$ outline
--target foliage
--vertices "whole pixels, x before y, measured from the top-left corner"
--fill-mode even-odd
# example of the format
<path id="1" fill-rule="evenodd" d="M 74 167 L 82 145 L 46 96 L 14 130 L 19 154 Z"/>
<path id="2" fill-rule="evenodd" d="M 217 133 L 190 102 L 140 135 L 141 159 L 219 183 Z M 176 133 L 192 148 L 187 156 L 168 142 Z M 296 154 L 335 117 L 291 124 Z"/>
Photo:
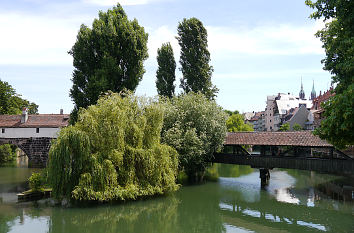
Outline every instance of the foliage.
<path id="1" fill-rule="evenodd" d="M 38 112 L 38 105 L 25 99 L 21 98 L 21 95 L 17 94 L 14 88 L 7 82 L 3 81 L 0 78 L 0 115 L 5 114 L 13 115 L 17 114 L 21 114 L 22 112 L 23 107 L 27 107 L 28 109 L 29 114 L 37 114 Z"/>
<path id="2" fill-rule="evenodd" d="M 244 122 L 244 118 L 241 114 L 235 113 L 234 113 L 230 116 L 229 116 L 226 122 L 227 130 L 229 132 L 250 131 L 254 131 L 253 126 Z"/>
<path id="3" fill-rule="evenodd" d="M 90 30 L 86 25 L 81 25 L 75 44 L 69 52 L 73 57 L 73 64 L 75 68 L 73 74 L 73 85 L 70 91 L 70 95 L 75 104 L 75 107 L 72 116 L 76 122 L 78 109 L 82 107 L 84 108 L 96 103 L 100 95 L 110 90 L 114 92 L 119 92 L 125 89 L 134 91 L 141 80 L 145 71 L 143 65 L 143 61 L 147 59 L 148 55 L 147 50 L 147 44 L 148 36 L 143 27 L 139 25 L 137 19 L 129 20 L 121 5 L 117 3 L 117 6 L 105 12 L 100 11 L 98 19 L 95 19 Z"/>
<path id="4" fill-rule="evenodd" d="M 179 155 L 180 169 L 185 171 L 191 181 L 199 181 L 203 178 L 205 171 L 210 165 L 210 161 L 213 157 L 213 153 L 221 149 L 226 133 L 226 127 L 225 122 L 227 116 L 220 106 L 217 105 L 215 101 L 209 100 L 201 93 L 188 92 L 190 93 L 174 97 L 170 100 L 166 100 L 166 109 L 164 123 L 162 131 L 162 141 L 176 149 Z"/>
<path id="5" fill-rule="evenodd" d="M 176 63 L 174 57 L 173 50 L 171 45 L 168 41 L 168 43 L 161 44 L 163 45 L 157 50 L 158 56 L 157 54 L 158 69 L 156 73 L 156 84 L 157 90 L 159 95 L 165 96 L 171 98 L 173 97 L 175 88 L 175 85 L 173 84 L 175 80 L 175 75 Z"/>
<path id="6" fill-rule="evenodd" d="M 0 164 L 1 164 L 12 161 L 15 159 L 16 155 L 14 150 L 11 145 L 7 144 L 3 145 L 0 145 Z"/>
<path id="7" fill-rule="evenodd" d="M 299 131 L 303 130 L 303 127 L 297 123 L 295 123 L 292 128 L 294 132 L 295 131 Z"/>
<path id="8" fill-rule="evenodd" d="M 80 110 L 78 121 L 75 125 L 61 130 L 59 137 L 52 145 L 49 155 L 49 178 L 52 185 L 54 198 L 71 197 L 77 200 L 91 200 L 100 201 L 123 200 L 175 191 L 178 187 L 175 182 L 178 166 L 178 154 L 172 147 L 160 143 L 160 135 L 163 123 L 163 105 L 154 100 L 135 97 L 132 93 L 120 94 L 109 93 L 99 99 L 96 105 Z"/>
<path id="9" fill-rule="evenodd" d="M 209 65 L 210 59 L 210 54 L 208 50 L 207 31 L 200 20 L 196 18 L 192 18 L 188 19 L 183 19 L 183 21 L 179 23 L 177 31 L 178 31 L 178 36 L 176 37 L 181 47 L 180 63 L 183 76 L 180 87 L 187 93 L 191 91 L 203 93 L 208 99 L 214 99 L 218 91 L 218 89 L 212 84 L 211 80 L 213 69 L 213 67 Z"/>
<path id="10" fill-rule="evenodd" d="M 279 128 L 278 131 L 284 131 L 282 132 L 289 131 L 290 131 L 290 124 L 288 123 L 284 123 L 286 124 L 282 124 Z"/>
<path id="11" fill-rule="evenodd" d="M 239 114 L 239 111 L 238 110 L 232 111 L 228 110 L 224 110 L 226 114 L 227 113 L 230 117 L 231 116 L 234 114 Z"/>
<path id="12" fill-rule="evenodd" d="M 340 148 L 354 144 L 354 123 L 353 125 L 354 113 L 353 109 L 354 103 L 353 89 L 354 77 L 354 1 L 342 0 L 321 0 L 313 1 L 307 0 L 305 3 L 316 11 L 310 17 L 316 19 L 322 18 L 326 23 L 325 28 L 317 32 L 316 36 L 320 38 L 323 43 L 323 47 L 326 53 L 326 57 L 321 61 L 324 65 L 324 69 L 330 71 L 332 75 L 332 83 L 336 84 L 334 91 L 337 95 L 331 98 L 329 102 L 324 105 L 325 115 L 326 119 L 323 120 L 320 128 L 316 129 L 315 133 L 323 139 L 327 140 Z"/>
<path id="13" fill-rule="evenodd" d="M 29 185 L 32 191 L 39 191 L 43 190 L 45 181 L 44 177 L 41 173 L 33 172 L 29 179 L 28 178 L 29 184 Z"/>
<path id="14" fill-rule="evenodd" d="M 323 106 L 325 110 L 324 114 L 325 118 L 321 123 L 321 127 L 314 132 L 320 136 L 320 137 L 326 139 L 331 142 L 339 148 L 343 148 L 348 145 L 354 145 L 354 120 L 354 82 L 342 93 L 331 97 L 330 101 L 326 102 Z"/>

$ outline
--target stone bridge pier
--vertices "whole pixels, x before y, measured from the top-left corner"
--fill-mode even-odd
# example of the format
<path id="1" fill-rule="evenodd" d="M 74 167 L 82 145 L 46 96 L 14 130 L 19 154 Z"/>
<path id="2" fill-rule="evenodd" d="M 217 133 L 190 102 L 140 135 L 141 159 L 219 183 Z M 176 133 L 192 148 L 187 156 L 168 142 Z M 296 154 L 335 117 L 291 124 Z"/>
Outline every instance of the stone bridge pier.
<path id="1" fill-rule="evenodd" d="M 0 145 L 5 144 L 10 144 L 15 145 L 21 149 L 27 155 L 28 159 L 28 166 L 31 167 L 46 167 L 48 158 L 49 151 L 51 143 L 52 138 L 46 137 L 32 137 L 30 138 L 0 138 Z"/>

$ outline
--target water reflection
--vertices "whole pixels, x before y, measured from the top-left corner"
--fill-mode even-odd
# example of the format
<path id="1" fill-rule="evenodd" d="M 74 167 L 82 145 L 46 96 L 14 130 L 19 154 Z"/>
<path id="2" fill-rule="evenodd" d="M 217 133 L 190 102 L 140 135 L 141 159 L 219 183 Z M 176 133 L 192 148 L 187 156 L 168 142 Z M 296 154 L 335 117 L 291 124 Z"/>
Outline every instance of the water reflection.
<path id="1" fill-rule="evenodd" d="M 328 181 L 332 184 L 339 180 L 336 176 L 317 174 L 309 172 L 286 170 L 275 170 L 271 171 L 269 186 L 264 190 L 261 189 L 259 179 L 256 183 L 255 181 L 258 174 L 256 168 L 253 173 L 243 176 L 235 178 L 220 178 L 220 186 L 221 200 L 219 206 L 229 225 L 235 222 L 240 226 L 240 222 L 244 223 L 243 227 L 254 231 L 258 231 L 263 227 L 268 227 L 267 232 L 274 232 L 278 230 L 303 231 L 311 230 L 319 231 L 342 232 L 351 232 L 354 228 L 354 208 L 353 203 L 336 202 L 316 188 L 319 183 Z M 249 180 L 249 186 L 244 184 Z"/>
<path id="2" fill-rule="evenodd" d="M 7 197 L 0 197 L 3 201 L 0 205 L 0 232 L 49 232 L 53 233 L 70 232 L 175 232 L 211 232 L 215 233 L 230 232 L 298 232 L 304 231 L 327 232 L 351 232 L 354 228 L 354 202 L 333 200 L 326 192 L 317 188 L 320 184 L 327 189 L 336 184 L 341 187 L 347 187 L 351 185 L 350 181 L 344 180 L 339 183 L 337 182 L 340 177 L 293 170 L 272 170 L 268 187 L 264 190 L 261 189 L 258 170 L 243 166 L 233 167 L 227 167 L 223 173 L 221 164 L 218 169 L 219 174 L 227 175 L 229 177 L 220 177 L 218 182 L 212 182 L 201 185 L 185 186 L 179 191 L 172 195 L 142 201 L 86 207 L 82 208 L 75 207 L 71 208 L 51 207 L 43 202 L 16 203 L 9 201 Z M 5 171 L 0 169 L 0 193 L 6 196 L 9 190 L 14 190 L 16 185 L 22 186 L 26 170 Z M 236 177 L 231 177 L 233 173 Z M 23 174 L 14 174 L 18 172 Z"/>

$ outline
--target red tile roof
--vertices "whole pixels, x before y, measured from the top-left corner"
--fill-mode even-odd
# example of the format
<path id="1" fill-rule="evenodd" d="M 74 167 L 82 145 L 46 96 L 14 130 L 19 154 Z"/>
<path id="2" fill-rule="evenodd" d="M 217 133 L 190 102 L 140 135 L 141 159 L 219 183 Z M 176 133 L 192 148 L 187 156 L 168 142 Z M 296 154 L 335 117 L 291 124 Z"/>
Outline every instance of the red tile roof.
<path id="1" fill-rule="evenodd" d="M 26 123 L 21 123 L 21 115 L 0 115 L 0 127 L 7 128 L 52 128 L 63 127 L 68 126 L 69 120 L 69 114 L 40 114 L 36 115 L 28 115 L 28 119 Z"/>
<path id="2" fill-rule="evenodd" d="M 325 141 L 314 135 L 313 135 L 312 131 L 297 131 L 295 132 L 246 132 L 228 133 L 225 139 L 224 145 L 261 145 L 284 146 L 297 146 L 320 147 L 334 147 Z"/>

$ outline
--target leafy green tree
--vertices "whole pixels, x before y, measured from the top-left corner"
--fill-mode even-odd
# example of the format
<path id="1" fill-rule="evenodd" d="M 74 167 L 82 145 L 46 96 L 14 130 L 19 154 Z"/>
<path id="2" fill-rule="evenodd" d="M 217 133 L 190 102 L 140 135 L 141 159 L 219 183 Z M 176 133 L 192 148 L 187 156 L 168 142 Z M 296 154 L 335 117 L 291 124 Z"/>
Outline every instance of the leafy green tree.
<path id="1" fill-rule="evenodd" d="M 227 112 L 228 116 L 232 116 L 234 114 L 239 114 L 239 111 L 238 110 L 232 111 L 228 110 L 224 110 L 226 114 Z"/>
<path id="2" fill-rule="evenodd" d="M 284 123 L 286 124 L 282 124 L 279 129 L 278 131 L 283 131 L 281 132 L 290 131 L 290 124 L 288 123 Z"/>
<path id="3" fill-rule="evenodd" d="M 22 109 L 23 107 L 27 107 L 29 112 L 29 114 L 37 114 L 38 112 L 38 105 L 25 99 L 21 98 L 21 95 L 17 94 L 15 89 L 7 82 L 3 81 L 0 78 L 0 115 L 5 114 L 13 115 L 22 113 Z"/>
<path id="4" fill-rule="evenodd" d="M 295 123 L 292 128 L 294 132 L 295 131 L 299 131 L 303 130 L 303 127 L 300 125 L 296 123 Z"/>
<path id="5" fill-rule="evenodd" d="M 162 142 L 175 148 L 179 155 L 180 167 L 188 176 L 191 181 L 200 181 L 202 180 L 206 170 L 211 164 L 209 161 L 213 158 L 213 153 L 221 149 L 226 133 L 226 125 L 225 123 L 227 116 L 220 106 L 217 105 L 215 101 L 207 99 L 203 94 L 199 93 L 190 92 L 176 97 L 166 101 L 164 125 L 162 131 Z"/>
<path id="6" fill-rule="evenodd" d="M 134 91 L 141 80 L 145 71 L 143 65 L 144 60 L 148 59 L 147 46 L 148 34 L 145 32 L 143 27 L 139 25 L 137 19 L 129 20 L 121 5 L 117 3 L 117 6 L 105 12 L 100 11 L 98 19 L 95 19 L 90 30 L 86 25 L 81 25 L 75 44 L 69 52 L 73 57 L 73 64 L 75 68 L 73 74 L 73 85 L 70 91 L 70 95 L 75 104 L 74 110 L 72 116 L 74 121 L 76 121 L 78 108 L 84 108 L 96 103 L 100 95 L 110 90 L 114 92 L 119 92 L 125 89 Z"/>
<path id="7" fill-rule="evenodd" d="M 253 126 L 249 124 L 244 123 L 244 118 L 241 114 L 235 113 L 228 117 L 226 124 L 228 132 L 232 132 L 247 131 L 254 131 Z"/>
<path id="8" fill-rule="evenodd" d="M 214 99 L 218 91 L 218 89 L 212 84 L 211 80 L 213 69 L 213 67 L 209 65 L 210 59 L 210 54 L 208 50 L 207 31 L 200 20 L 196 18 L 192 18 L 188 19 L 184 19 L 179 24 L 177 29 L 178 33 L 177 39 L 181 48 L 180 63 L 183 76 L 180 87 L 187 93 L 191 91 L 203 93 L 208 99 Z"/>
<path id="9" fill-rule="evenodd" d="M 328 70 L 332 75 L 332 83 L 337 85 L 334 90 L 335 96 L 323 105 L 325 118 L 321 123 L 321 127 L 316 129 L 315 133 L 332 143 L 339 148 L 343 148 L 347 145 L 354 145 L 354 112 L 353 108 L 354 104 L 354 1 L 342 0 L 321 0 L 313 1 L 307 0 L 305 3 L 316 11 L 310 17 L 314 19 L 323 19 L 326 23 L 325 28 L 317 32 L 316 36 L 320 38 L 323 43 L 323 47 L 326 53 L 326 57 L 321 61 L 324 65 L 324 70 Z"/>
<path id="10" fill-rule="evenodd" d="M 50 149 L 48 177 L 53 190 L 54 197 L 59 199 L 65 197 L 80 200 L 108 201 L 113 200 L 133 200 L 142 196 L 148 196 L 170 192 L 177 190 L 176 180 L 178 165 L 178 153 L 171 147 L 160 143 L 161 131 L 163 124 L 163 118 L 164 106 L 155 100 L 135 97 L 132 93 L 116 94 L 110 93 L 100 98 L 96 104 L 80 110 L 77 123 L 61 130 L 59 136 Z"/>
<path id="11" fill-rule="evenodd" d="M 175 62 L 173 50 L 171 45 L 169 42 L 167 43 L 162 44 L 161 48 L 159 48 L 157 52 L 159 54 L 157 55 L 158 69 L 156 75 L 157 79 L 156 80 L 156 84 L 157 90 L 159 95 L 165 96 L 171 98 L 173 97 L 175 89 L 175 85 L 173 84 L 175 80 L 175 76 L 176 62 Z"/>

